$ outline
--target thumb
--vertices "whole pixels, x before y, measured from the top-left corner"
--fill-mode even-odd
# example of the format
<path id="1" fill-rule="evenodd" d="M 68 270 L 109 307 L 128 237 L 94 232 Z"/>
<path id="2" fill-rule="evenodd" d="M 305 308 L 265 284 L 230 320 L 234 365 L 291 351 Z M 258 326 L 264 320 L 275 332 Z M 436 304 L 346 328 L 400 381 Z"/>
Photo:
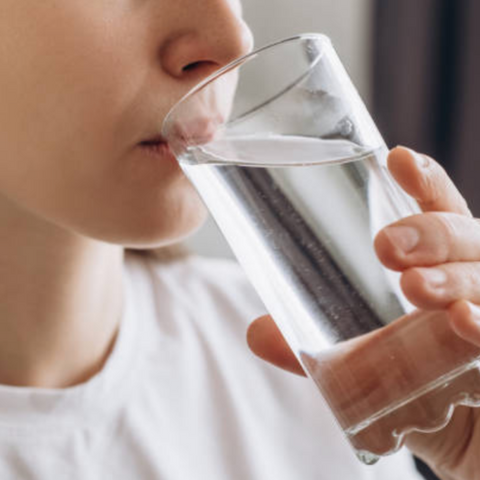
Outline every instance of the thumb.
<path id="1" fill-rule="evenodd" d="M 264 315 L 251 323 L 247 331 L 247 342 L 253 353 L 262 359 L 278 367 L 298 375 L 306 376 L 304 371 L 273 320 L 270 315 Z"/>

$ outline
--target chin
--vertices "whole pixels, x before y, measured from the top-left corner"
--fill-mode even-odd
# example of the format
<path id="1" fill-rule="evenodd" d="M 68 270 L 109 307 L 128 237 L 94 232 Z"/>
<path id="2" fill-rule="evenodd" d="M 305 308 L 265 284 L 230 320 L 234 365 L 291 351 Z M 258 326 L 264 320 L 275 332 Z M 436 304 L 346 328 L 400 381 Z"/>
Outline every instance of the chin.
<path id="1" fill-rule="evenodd" d="M 198 201 L 193 205 L 184 206 L 180 209 L 171 209 L 167 214 L 151 219 L 142 219 L 142 224 L 136 224 L 129 238 L 125 238 L 119 243 L 126 248 L 139 249 L 152 249 L 165 247 L 180 242 L 188 237 L 192 235 L 202 227 L 208 217 L 208 211 L 202 202 Z"/>

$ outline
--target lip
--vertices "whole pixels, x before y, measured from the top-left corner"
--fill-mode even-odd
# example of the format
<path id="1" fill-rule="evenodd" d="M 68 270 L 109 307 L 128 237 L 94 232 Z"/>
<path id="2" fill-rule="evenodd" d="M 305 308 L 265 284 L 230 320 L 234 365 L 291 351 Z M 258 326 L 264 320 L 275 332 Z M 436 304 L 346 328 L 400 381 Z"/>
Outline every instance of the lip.
<path id="1" fill-rule="evenodd" d="M 140 142 L 137 146 L 142 152 L 151 157 L 160 159 L 171 162 L 178 163 L 169 145 L 166 141 L 162 140 L 156 141 L 153 137 L 151 140 Z"/>
<path id="2" fill-rule="evenodd" d="M 176 153 L 182 152 L 189 147 L 197 146 L 207 144 L 215 140 L 221 133 L 221 126 L 224 122 L 223 116 L 202 115 L 189 119 L 188 121 L 184 120 L 182 122 L 173 120 L 168 123 L 166 129 L 167 133 L 167 137 L 172 146 L 172 150 Z"/>
<path id="3" fill-rule="evenodd" d="M 147 139 L 140 142 L 139 143 L 143 145 L 145 144 L 156 143 L 167 143 L 164 137 L 163 136 L 158 134 L 159 135 L 154 135 L 150 138 Z"/>

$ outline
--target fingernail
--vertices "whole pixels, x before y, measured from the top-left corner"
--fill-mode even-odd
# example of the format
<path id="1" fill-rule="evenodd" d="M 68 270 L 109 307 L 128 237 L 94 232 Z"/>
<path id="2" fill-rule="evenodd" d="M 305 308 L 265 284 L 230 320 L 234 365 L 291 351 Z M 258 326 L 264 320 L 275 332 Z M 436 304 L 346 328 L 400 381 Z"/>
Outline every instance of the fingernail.
<path id="1" fill-rule="evenodd" d="M 480 307 L 470 302 L 467 302 L 470 312 L 471 315 L 473 320 L 480 326 Z"/>
<path id="2" fill-rule="evenodd" d="M 415 161 L 418 167 L 418 168 L 423 169 L 428 167 L 429 165 L 429 160 L 427 156 L 420 154 L 415 151 L 411 149 L 408 149 Z"/>
<path id="3" fill-rule="evenodd" d="M 442 286 L 446 284 L 447 280 L 447 276 L 445 272 L 441 269 L 437 268 L 419 268 L 418 270 L 422 276 L 429 285 L 430 287 L 437 288 Z"/>
<path id="4" fill-rule="evenodd" d="M 423 169 L 428 167 L 430 162 L 428 157 L 424 155 L 420 154 L 412 149 L 402 145 L 398 145 L 397 148 L 401 148 L 402 149 L 407 150 L 414 159 L 418 167 L 418 168 Z"/>
<path id="5" fill-rule="evenodd" d="M 415 228 L 406 226 L 396 226 L 394 227 L 389 227 L 384 230 L 390 241 L 395 247 L 399 249 L 405 253 L 410 253 L 418 245 L 420 238 L 419 232 Z"/>

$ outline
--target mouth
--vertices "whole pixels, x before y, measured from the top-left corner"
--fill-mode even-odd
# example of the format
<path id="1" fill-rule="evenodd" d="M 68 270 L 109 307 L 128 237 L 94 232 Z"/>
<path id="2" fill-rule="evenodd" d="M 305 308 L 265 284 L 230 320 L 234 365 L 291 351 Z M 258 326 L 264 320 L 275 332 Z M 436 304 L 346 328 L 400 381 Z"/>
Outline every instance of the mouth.
<path id="1" fill-rule="evenodd" d="M 163 143 L 167 143 L 164 137 L 160 135 L 157 135 L 150 138 L 140 142 L 140 145 L 147 145 Z"/>
<path id="2" fill-rule="evenodd" d="M 160 135 L 151 138 L 140 142 L 139 144 L 141 147 L 150 148 L 158 148 L 158 146 L 163 145 L 167 145 L 167 141 Z"/>
<path id="3" fill-rule="evenodd" d="M 187 147 L 201 145 L 209 143 L 215 139 L 220 134 L 219 127 L 223 122 L 223 117 L 217 116 L 202 116 L 183 123 L 178 122 L 172 124 L 168 135 L 169 141 L 161 134 L 155 134 L 148 138 L 139 142 L 138 147 L 145 152 L 156 156 L 175 157 L 174 152 L 177 154 L 184 151 Z"/>
<path id="4" fill-rule="evenodd" d="M 174 159 L 173 153 L 171 151 L 168 143 L 162 136 L 158 135 L 151 138 L 142 141 L 138 143 L 138 147 L 146 153 L 153 156 L 157 157 L 161 157 L 165 158 Z"/>

